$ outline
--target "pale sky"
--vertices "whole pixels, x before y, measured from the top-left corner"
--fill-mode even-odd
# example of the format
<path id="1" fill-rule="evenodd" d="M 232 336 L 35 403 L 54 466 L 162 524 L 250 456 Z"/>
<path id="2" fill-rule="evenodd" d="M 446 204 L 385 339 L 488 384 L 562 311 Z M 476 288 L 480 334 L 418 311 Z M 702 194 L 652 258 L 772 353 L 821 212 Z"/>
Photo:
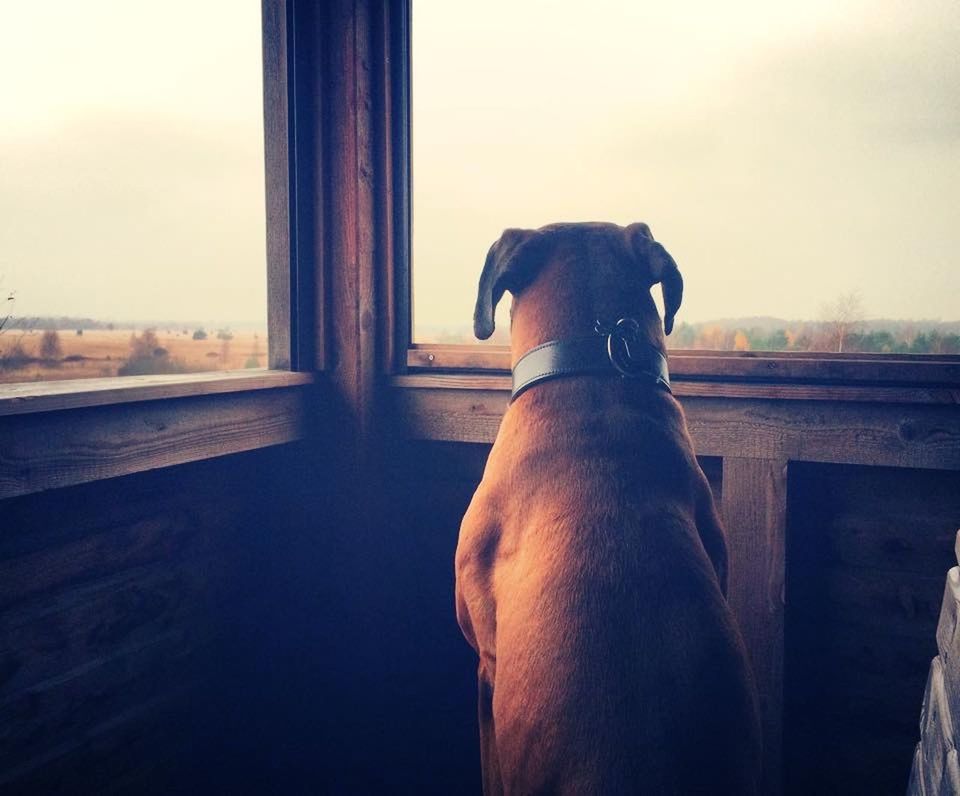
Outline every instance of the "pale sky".
<path id="1" fill-rule="evenodd" d="M 112 320 L 266 321 L 266 290 L 260 0 L 50 0 L 26 2 L 0 2 L 0 280 L 0 289 L 17 291 L 16 315 L 66 314 Z"/>
<path id="2" fill-rule="evenodd" d="M 679 321 L 760 314 L 810 318 L 838 294 L 858 289 L 868 316 L 960 319 L 960 4 L 953 0 L 644 1 L 413 0 L 414 307 L 418 322 L 468 326 L 485 251 L 504 228 L 573 220 L 647 221 L 680 264 L 688 285 Z M 64 0 L 33 3 L 0 2 L 0 290 L 16 290 L 18 315 L 65 314 L 119 320 L 263 321 L 266 307 L 264 236 L 260 15 L 258 0 Z"/>
<path id="3" fill-rule="evenodd" d="M 413 0 L 414 314 L 418 324 L 469 325 L 484 254 L 503 229 L 577 220 L 646 221 L 678 262 L 688 286 L 678 321 L 757 315 L 817 319 L 821 306 L 843 293 L 859 291 L 867 317 L 959 319 L 960 311 L 960 4 L 955 0 L 672 0 L 668 3 L 615 0 L 489 0 L 483 3 Z"/>

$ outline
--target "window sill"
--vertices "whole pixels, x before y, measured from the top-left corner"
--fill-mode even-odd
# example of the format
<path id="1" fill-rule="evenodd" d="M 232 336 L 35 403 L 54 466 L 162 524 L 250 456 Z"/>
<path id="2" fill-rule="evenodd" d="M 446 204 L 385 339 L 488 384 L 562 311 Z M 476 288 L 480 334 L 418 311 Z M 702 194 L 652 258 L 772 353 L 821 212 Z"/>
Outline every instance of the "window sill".
<path id="1" fill-rule="evenodd" d="M 670 372 L 674 382 L 709 382 L 811 386 L 834 385 L 877 387 L 906 387 L 960 389 L 960 355 L 892 354 L 846 354 L 810 352 L 752 352 L 676 350 L 669 352 Z M 407 366 L 411 372 L 453 372 L 479 371 L 507 373 L 510 369 L 510 352 L 506 346 L 418 344 L 408 349 Z"/>
<path id="2" fill-rule="evenodd" d="M 305 437 L 307 422 L 307 391 L 315 379 L 311 374 L 270 371 L 154 376 L 11 385 L 0 388 L 0 499 L 114 477 L 297 441 Z"/>
<path id="3" fill-rule="evenodd" d="M 891 386 L 726 382 L 674 379 L 674 392 L 683 406 L 697 453 L 708 456 L 880 466 L 960 470 L 960 387 Z M 416 373 L 392 378 L 394 420 L 409 439 L 481 443 L 493 443 L 509 400 L 510 377 L 499 373 Z"/>
<path id="4" fill-rule="evenodd" d="M 0 384 L 0 416 L 25 414 L 154 400 L 298 386 L 313 383 L 312 374 L 283 371 L 257 370 L 244 370 L 191 374 L 133 376 L 6 384 Z"/>

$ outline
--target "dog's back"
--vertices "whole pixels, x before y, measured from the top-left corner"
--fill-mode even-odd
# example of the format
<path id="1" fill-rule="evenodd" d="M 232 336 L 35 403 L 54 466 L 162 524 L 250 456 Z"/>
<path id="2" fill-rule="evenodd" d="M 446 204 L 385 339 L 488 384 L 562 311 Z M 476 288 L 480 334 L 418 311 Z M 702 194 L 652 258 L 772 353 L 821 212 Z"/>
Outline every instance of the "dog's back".
<path id="1" fill-rule="evenodd" d="M 551 377 L 519 395 L 505 414 L 481 483 L 463 521 L 457 553 L 457 615 L 466 636 L 479 654 L 479 706 L 485 793 L 553 793 L 754 794 L 759 776 L 759 735 L 755 692 L 742 642 L 725 600 L 726 546 L 710 490 L 694 455 L 679 404 L 661 386 L 596 374 L 556 379 Z M 492 310 L 504 288 L 514 291 L 512 336 L 513 362 L 550 340 L 593 328 L 595 319 L 636 312 L 635 327 L 652 349 L 663 350 L 660 320 L 649 294 L 650 282 L 663 281 L 668 330 L 683 287 L 675 265 L 660 247 L 658 264 L 647 253 L 653 243 L 646 226 L 563 225 L 536 231 L 508 231 L 491 250 L 481 281 L 475 323 L 479 337 L 493 332 Z"/>
<path id="2" fill-rule="evenodd" d="M 743 648 L 697 529 L 696 510 L 708 488 L 690 449 L 676 442 L 683 418 L 669 395 L 641 396 L 633 405 L 601 405 L 609 384 L 559 381 L 520 399 L 507 413 L 481 485 L 465 517 L 457 557 L 457 578 L 463 617 L 495 683 L 491 702 L 499 771 L 505 793 L 754 793 L 758 747 L 754 704 Z M 486 603 L 493 615 L 484 628 L 471 626 L 469 606 Z M 586 403 L 598 408 L 587 420 L 576 409 Z"/>

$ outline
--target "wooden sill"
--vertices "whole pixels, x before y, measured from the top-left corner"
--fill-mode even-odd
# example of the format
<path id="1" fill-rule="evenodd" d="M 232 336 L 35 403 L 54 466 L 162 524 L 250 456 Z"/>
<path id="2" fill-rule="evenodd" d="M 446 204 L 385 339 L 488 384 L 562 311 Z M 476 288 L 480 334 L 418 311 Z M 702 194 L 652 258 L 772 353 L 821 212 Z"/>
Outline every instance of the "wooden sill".
<path id="1" fill-rule="evenodd" d="M 957 389 L 831 385 L 774 385 L 690 382 L 674 382 L 698 454 L 728 458 L 960 470 L 960 418 Z M 490 444 L 494 440 L 508 403 L 510 379 L 504 374 L 417 374 L 394 377 L 392 399 L 394 420 L 408 438 Z"/>
<path id="2" fill-rule="evenodd" d="M 42 412 L 191 396 L 218 394 L 306 385 L 314 382 L 313 374 L 270 370 L 243 370 L 190 374 L 131 376 L 6 384 L 0 385 L 0 416 Z"/>
<path id="3" fill-rule="evenodd" d="M 840 354 L 800 352 L 744 352 L 679 350 L 669 352 L 670 372 L 674 381 L 800 384 L 804 386 L 836 384 L 891 387 L 898 386 L 950 388 L 960 392 L 960 355 L 906 355 Z M 413 345 L 408 351 L 407 366 L 413 372 L 483 371 L 507 373 L 510 369 L 510 350 L 504 346 L 434 345 Z"/>
<path id="4" fill-rule="evenodd" d="M 847 383 L 781 381 L 698 379 L 679 374 L 672 368 L 672 392 L 682 401 L 687 398 L 700 397 L 797 401 L 862 402 L 895 404 L 960 405 L 960 386 L 911 384 L 855 382 Z M 393 377 L 391 384 L 396 388 L 413 389 L 480 390 L 503 394 L 505 403 L 510 391 L 511 379 L 507 373 L 494 371 L 486 372 L 455 371 L 437 372 L 420 371 Z M 671 366 L 676 361 L 671 357 Z"/>
<path id="5" fill-rule="evenodd" d="M 308 422 L 308 392 L 316 378 L 310 374 L 273 371 L 241 372 L 178 376 L 147 376 L 54 383 L 11 385 L 0 390 L 0 499 L 99 480 L 302 440 L 305 436 Z"/>

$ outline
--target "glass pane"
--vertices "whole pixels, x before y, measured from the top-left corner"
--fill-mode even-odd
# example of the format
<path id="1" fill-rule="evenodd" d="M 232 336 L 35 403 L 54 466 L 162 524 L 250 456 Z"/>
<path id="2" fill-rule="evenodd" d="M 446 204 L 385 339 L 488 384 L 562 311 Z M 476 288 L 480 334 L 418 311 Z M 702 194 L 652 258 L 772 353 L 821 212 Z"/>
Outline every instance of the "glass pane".
<path id="1" fill-rule="evenodd" d="M 129 0 L 61 0 L 57 2 L 5 4 L 0 32 L 0 299 L 0 382 L 265 367 L 266 363 L 266 288 L 260 3 L 256 0 L 133 2 Z"/>
<path id="2" fill-rule="evenodd" d="M 960 353 L 960 102 L 960 5 L 954 0 L 810 0 L 803 3 L 599 0 L 595 2 L 490 2 L 471 4 L 418 0 L 414 5 L 412 49 L 414 339 L 418 342 L 472 342 L 471 321 L 476 285 L 486 251 L 503 229 L 577 220 L 645 221 L 676 259 L 687 284 L 672 343 L 673 347 Z M 505 341 L 507 296 L 501 307 L 496 343 Z"/>

